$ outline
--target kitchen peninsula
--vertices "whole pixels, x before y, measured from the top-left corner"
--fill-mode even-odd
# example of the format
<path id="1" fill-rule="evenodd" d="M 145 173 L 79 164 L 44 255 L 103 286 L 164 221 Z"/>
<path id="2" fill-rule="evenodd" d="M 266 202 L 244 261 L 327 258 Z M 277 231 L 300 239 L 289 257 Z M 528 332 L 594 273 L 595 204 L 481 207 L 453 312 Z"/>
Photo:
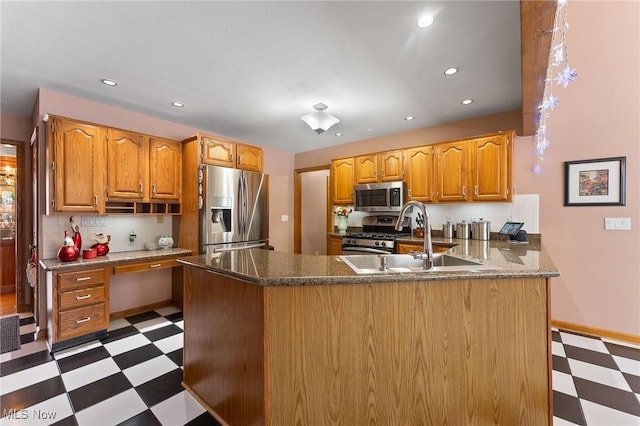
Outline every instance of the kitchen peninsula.
<path id="1" fill-rule="evenodd" d="M 540 244 L 518 245 L 507 242 L 447 240 L 456 244 L 449 254 L 481 259 L 485 268 L 477 271 L 398 273 L 357 275 L 337 256 L 308 256 L 257 249 L 185 257 L 177 260 L 185 266 L 184 319 L 184 385 L 218 420 L 231 425 L 336 424 L 513 424 L 550 425 L 552 421 L 551 362 L 549 311 L 549 278 L 560 275 Z"/>

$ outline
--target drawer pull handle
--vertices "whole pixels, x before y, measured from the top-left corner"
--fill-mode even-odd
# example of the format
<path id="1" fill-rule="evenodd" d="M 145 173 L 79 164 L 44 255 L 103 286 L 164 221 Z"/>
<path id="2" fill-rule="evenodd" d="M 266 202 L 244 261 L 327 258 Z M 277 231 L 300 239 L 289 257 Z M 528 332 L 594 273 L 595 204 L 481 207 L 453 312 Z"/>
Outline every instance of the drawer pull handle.
<path id="1" fill-rule="evenodd" d="M 160 267 L 163 265 L 161 264 L 152 264 L 151 263 L 150 268 L 155 268 Z"/>
<path id="2" fill-rule="evenodd" d="M 90 315 L 89 317 L 83 318 L 85 319 L 76 320 L 77 325 L 78 324 L 90 321 L 91 319 Z"/>
<path id="3" fill-rule="evenodd" d="M 76 296 L 76 300 L 80 300 L 89 299 L 91 296 L 91 294 L 86 294 L 88 295 L 80 296 Z"/>
<path id="4" fill-rule="evenodd" d="M 81 278 L 76 278 L 76 281 L 81 282 L 79 281 L 84 281 L 89 280 L 92 278 L 90 277 L 79 277 Z"/>

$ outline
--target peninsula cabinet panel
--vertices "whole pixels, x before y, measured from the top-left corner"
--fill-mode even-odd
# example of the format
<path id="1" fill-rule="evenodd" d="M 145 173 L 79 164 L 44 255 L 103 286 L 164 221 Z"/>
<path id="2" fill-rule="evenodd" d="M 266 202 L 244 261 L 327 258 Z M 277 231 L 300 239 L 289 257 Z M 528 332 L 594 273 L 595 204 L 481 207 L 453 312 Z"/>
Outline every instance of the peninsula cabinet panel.
<path id="1" fill-rule="evenodd" d="M 469 160 L 468 157 L 469 150 L 467 141 L 458 141 L 456 142 L 446 143 L 435 145 L 435 159 L 436 187 L 435 200 L 440 201 L 467 201 L 469 196 L 467 185 L 467 176 Z"/>
<path id="2" fill-rule="evenodd" d="M 234 168 L 236 164 L 235 162 L 236 154 L 236 144 L 232 142 L 205 136 L 201 136 L 201 164 L 222 166 L 227 167 Z"/>
<path id="3" fill-rule="evenodd" d="M 550 392 L 546 279 L 513 279 L 508 282 L 489 280 L 314 286 L 311 292 L 307 286 L 275 286 L 266 288 L 268 305 L 267 365 L 268 425 L 298 424 L 305 425 L 341 424 L 346 425 L 374 424 L 381 425 L 550 425 Z"/>
<path id="4" fill-rule="evenodd" d="M 425 146 L 423 147 L 412 148 L 406 150 L 407 165 L 406 182 L 408 199 L 424 202 L 432 201 L 433 185 L 433 146 Z"/>
<path id="5" fill-rule="evenodd" d="M 473 201 L 511 201 L 511 192 L 510 188 L 511 184 L 512 144 L 512 132 L 503 134 L 490 136 L 477 139 L 472 142 L 471 151 L 471 176 L 470 185 L 473 189 Z"/>
<path id="6" fill-rule="evenodd" d="M 355 159 L 353 158 L 345 158 L 332 161 L 331 172 L 333 187 L 332 200 L 333 204 L 346 204 L 351 205 L 353 202 Z"/>
<path id="7" fill-rule="evenodd" d="M 149 139 L 150 159 L 149 170 L 151 190 L 150 198 L 153 200 L 175 200 L 179 201 L 181 197 L 182 180 L 182 145 L 180 142 L 152 137 Z"/>
<path id="8" fill-rule="evenodd" d="M 141 134 L 114 129 L 109 129 L 107 145 L 107 197 L 112 198 L 120 198 L 141 200 L 148 198 L 149 188 L 148 169 L 149 157 L 147 137 Z"/>
<path id="9" fill-rule="evenodd" d="M 102 214 L 104 210 L 105 158 L 105 131 L 102 127 L 51 116 L 48 131 L 49 148 L 54 152 L 51 165 L 52 175 L 53 197 L 50 201 L 50 205 L 55 212 L 71 212 L 94 213 Z"/>

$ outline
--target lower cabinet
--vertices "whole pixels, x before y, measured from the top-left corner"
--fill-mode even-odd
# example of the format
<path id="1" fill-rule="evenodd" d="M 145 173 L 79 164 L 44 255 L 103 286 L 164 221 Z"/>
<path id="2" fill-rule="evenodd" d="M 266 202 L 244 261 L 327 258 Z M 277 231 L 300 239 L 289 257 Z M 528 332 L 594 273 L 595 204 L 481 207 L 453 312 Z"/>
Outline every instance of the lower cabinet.
<path id="1" fill-rule="evenodd" d="M 328 236 L 327 239 L 327 255 L 341 255 L 342 253 L 342 237 Z"/>
<path id="2" fill-rule="evenodd" d="M 52 297 L 51 327 L 52 333 L 49 337 L 50 346 L 53 351 L 77 344 L 84 340 L 90 340 L 96 337 L 106 337 L 107 329 L 109 322 L 109 306 L 108 302 L 109 288 L 109 276 L 107 268 L 98 268 L 75 270 L 71 272 L 54 272 L 53 276 Z"/>

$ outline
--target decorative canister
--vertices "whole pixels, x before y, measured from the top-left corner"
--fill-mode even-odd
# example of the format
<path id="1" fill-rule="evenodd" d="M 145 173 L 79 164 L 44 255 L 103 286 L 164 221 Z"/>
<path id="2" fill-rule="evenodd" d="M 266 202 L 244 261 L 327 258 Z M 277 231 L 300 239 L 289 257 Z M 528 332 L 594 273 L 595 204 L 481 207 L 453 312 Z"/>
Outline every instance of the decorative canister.
<path id="1" fill-rule="evenodd" d="M 443 224 L 443 237 L 446 238 L 454 238 L 454 234 L 455 230 L 454 228 L 454 224 L 450 222 L 446 222 L 448 223 Z"/>
<path id="2" fill-rule="evenodd" d="M 490 238 L 490 221 L 483 221 L 481 217 L 480 220 L 472 222 L 471 229 L 472 239 L 477 240 L 483 240 L 488 241 Z"/>
<path id="3" fill-rule="evenodd" d="M 169 249 L 173 247 L 174 242 L 173 238 L 169 235 L 164 235 L 159 238 L 158 245 L 163 249 Z"/>
<path id="4" fill-rule="evenodd" d="M 464 220 L 461 222 L 456 224 L 455 229 L 456 237 L 460 239 L 469 239 L 471 231 L 470 224 L 466 223 Z"/>

